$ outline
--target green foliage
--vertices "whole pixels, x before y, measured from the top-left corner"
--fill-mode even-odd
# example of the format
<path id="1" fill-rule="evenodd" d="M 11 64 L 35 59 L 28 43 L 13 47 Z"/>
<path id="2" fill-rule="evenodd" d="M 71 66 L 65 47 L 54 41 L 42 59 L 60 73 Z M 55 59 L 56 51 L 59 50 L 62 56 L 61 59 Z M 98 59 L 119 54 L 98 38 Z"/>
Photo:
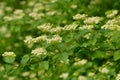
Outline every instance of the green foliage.
<path id="1" fill-rule="evenodd" d="M 30 59 L 29 55 L 24 55 L 21 60 L 20 64 L 23 65 L 27 64 L 28 60 Z"/>
<path id="2" fill-rule="evenodd" d="M 120 17 L 119 8 L 120 0 L 63 0 L 1 0 L 0 3 L 1 7 L 0 8 L 0 62 L 0 79 L 7 80 L 120 80 L 120 75 L 119 71 L 120 65 L 119 63 L 120 59 Z"/>
<path id="3" fill-rule="evenodd" d="M 114 55 L 114 59 L 115 61 L 120 59 L 120 50 L 119 50 L 115 52 Z"/>

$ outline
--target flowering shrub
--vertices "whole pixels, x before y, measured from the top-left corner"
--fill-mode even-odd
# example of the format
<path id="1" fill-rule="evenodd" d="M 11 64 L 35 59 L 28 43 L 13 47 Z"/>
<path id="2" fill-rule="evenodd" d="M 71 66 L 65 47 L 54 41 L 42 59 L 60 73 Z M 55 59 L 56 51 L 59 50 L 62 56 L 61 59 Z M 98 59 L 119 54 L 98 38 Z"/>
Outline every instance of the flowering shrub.
<path id="1" fill-rule="evenodd" d="M 0 63 L 0 79 L 11 80 L 120 80 L 120 74 L 119 70 L 120 66 L 119 62 L 120 60 L 120 17 L 119 11 L 117 7 L 119 7 L 118 1 L 111 0 L 111 3 L 107 0 L 106 1 L 102 0 L 78 0 L 74 1 L 70 0 L 32 0 L 30 1 L 18 0 L 18 4 L 10 5 L 17 2 L 16 0 L 11 0 L 11 2 L 6 0 L 4 1 L 0 1 L 1 8 L 0 9 L 0 52 L 1 56 Z M 110 9 L 108 6 L 109 4 L 114 4 Z M 99 5 L 106 7 L 104 8 L 100 7 Z M 106 6 L 103 4 L 107 3 Z M 103 10 L 100 12 L 98 11 Z"/>

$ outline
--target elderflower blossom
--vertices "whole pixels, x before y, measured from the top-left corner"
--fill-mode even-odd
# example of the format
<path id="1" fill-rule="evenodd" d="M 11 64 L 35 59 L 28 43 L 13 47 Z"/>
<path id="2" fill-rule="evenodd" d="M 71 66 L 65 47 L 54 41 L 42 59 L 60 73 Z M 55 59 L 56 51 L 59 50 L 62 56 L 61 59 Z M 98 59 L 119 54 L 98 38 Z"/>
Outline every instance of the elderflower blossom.
<path id="1" fill-rule="evenodd" d="M 62 75 L 61 73 L 59 77 L 65 79 L 68 77 L 69 73 L 62 73 Z"/>
<path id="2" fill-rule="evenodd" d="M 4 10 L 0 8 L 0 16 L 3 16 L 4 14 Z"/>
<path id="3" fill-rule="evenodd" d="M 24 42 L 27 43 L 28 47 L 31 48 L 33 46 L 34 42 L 32 36 L 26 36 Z"/>
<path id="4" fill-rule="evenodd" d="M 13 10 L 12 7 L 7 6 L 5 9 L 7 11 L 12 11 Z"/>
<path id="5" fill-rule="evenodd" d="M 58 35 L 54 35 L 52 38 L 48 39 L 47 38 L 47 43 L 51 44 L 58 43 L 62 42 L 62 37 L 61 37 Z"/>
<path id="6" fill-rule="evenodd" d="M 14 14 L 13 17 L 15 19 L 22 19 L 23 18 L 25 14 L 24 14 L 23 10 L 19 9 L 16 9 L 13 14 Z"/>
<path id="7" fill-rule="evenodd" d="M 76 9 L 77 7 L 78 6 L 74 4 L 72 5 L 71 6 L 72 9 Z"/>
<path id="8" fill-rule="evenodd" d="M 42 31 L 45 32 L 49 32 L 51 29 L 52 25 L 49 23 L 45 24 L 43 24 L 38 26 L 37 28 Z"/>
<path id="9" fill-rule="evenodd" d="M 87 80 L 85 76 L 80 75 L 78 78 L 78 80 Z"/>
<path id="10" fill-rule="evenodd" d="M 36 73 L 32 73 L 28 76 L 31 78 L 35 78 L 36 77 Z"/>
<path id="11" fill-rule="evenodd" d="M 73 17 L 74 20 L 78 20 L 81 19 L 82 20 L 86 18 L 88 16 L 85 14 L 77 14 L 74 16 Z"/>
<path id="12" fill-rule="evenodd" d="M 47 35 L 44 35 L 37 37 L 33 39 L 33 41 L 34 43 L 44 41 L 47 39 Z"/>
<path id="13" fill-rule="evenodd" d="M 9 75 L 8 80 L 16 80 L 16 77 L 14 76 L 10 76 Z"/>
<path id="14" fill-rule="evenodd" d="M 84 65 L 88 62 L 87 61 L 86 59 L 83 59 L 74 63 L 75 67 L 77 65 Z"/>
<path id="15" fill-rule="evenodd" d="M 78 24 L 74 23 L 72 23 L 72 24 L 64 26 L 63 30 L 68 30 L 66 31 L 75 30 L 77 28 Z"/>
<path id="16" fill-rule="evenodd" d="M 116 14 L 117 16 L 118 10 L 111 10 L 109 11 L 108 11 L 105 13 L 108 19 L 109 18 L 113 18 Z"/>
<path id="17" fill-rule="evenodd" d="M 47 51 L 43 48 L 35 48 L 34 51 L 33 49 L 31 53 L 34 55 L 38 55 L 36 56 L 42 55 L 46 55 L 47 53 Z"/>
<path id="18" fill-rule="evenodd" d="M 81 27 L 79 27 L 80 30 L 89 29 L 93 29 L 95 27 L 92 25 L 84 25 Z"/>
<path id="19" fill-rule="evenodd" d="M 5 70 L 4 66 L 0 65 L 0 71 L 4 71 Z"/>
<path id="20" fill-rule="evenodd" d="M 62 29 L 62 27 L 55 27 L 57 28 L 53 28 L 49 31 L 52 33 L 57 33 L 61 31 Z"/>
<path id="21" fill-rule="evenodd" d="M 30 72 L 26 71 L 27 72 L 23 72 L 22 75 L 24 77 L 31 75 L 30 74 Z"/>
<path id="22" fill-rule="evenodd" d="M 117 73 L 116 80 L 120 80 L 120 72 L 118 75 Z"/>
<path id="23" fill-rule="evenodd" d="M 95 74 L 96 73 L 90 72 L 89 71 L 88 76 L 94 76 Z"/>
<path id="24" fill-rule="evenodd" d="M 103 19 L 100 17 L 89 17 L 85 19 L 84 22 L 86 24 L 97 24 Z"/>
<path id="25" fill-rule="evenodd" d="M 89 39 L 91 34 L 92 33 L 89 33 L 85 35 L 84 38 Z"/>
<path id="26" fill-rule="evenodd" d="M 120 27 L 119 22 L 120 24 L 120 18 L 118 17 L 119 18 L 115 18 L 107 21 L 101 28 L 101 29 L 105 29 L 116 30 L 120 31 Z"/>
<path id="27" fill-rule="evenodd" d="M 107 74 L 109 71 L 106 67 L 100 67 L 99 70 L 102 74 L 103 73 Z"/>
<path id="28" fill-rule="evenodd" d="M 29 16 L 36 20 L 38 19 L 37 15 L 38 17 L 38 13 L 34 12 L 30 12 L 32 13 L 29 13 Z"/>
<path id="29" fill-rule="evenodd" d="M 0 33 L 3 34 L 7 33 L 7 31 L 8 31 L 6 26 L 2 26 L 1 28 L 0 26 Z"/>
<path id="30" fill-rule="evenodd" d="M 6 21 L 10 21 L 14 19 L 13 17 L 9 16 L 5 16 L 2 18 Z"/>
<path id="31" fill-rule="evenodd" d="M 16 54 L 13 52 L 5 52 L 1 55 L 3 56 L 10 57 L 16 57 Z"/>
<path id="32" fill-rule="evenodd" d="M 47 15 L 52 16 L 57 13 L 55 12 L 57 11 L 50 11 L 46 13 Z"/>

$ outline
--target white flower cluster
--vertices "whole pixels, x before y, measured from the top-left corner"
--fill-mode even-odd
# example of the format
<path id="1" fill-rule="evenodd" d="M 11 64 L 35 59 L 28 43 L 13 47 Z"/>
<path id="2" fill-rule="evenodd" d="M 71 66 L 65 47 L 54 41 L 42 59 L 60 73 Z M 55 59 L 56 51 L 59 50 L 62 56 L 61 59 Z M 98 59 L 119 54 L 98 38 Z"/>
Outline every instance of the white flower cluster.
<path id="1" fill-rule="evenodd" d="M 88 16 L 85 14 L 75 14 L 77 15 L 73 16 L 73 19 L 76 20 L 83 20 Z"/>
<path id="2" fill-rule="evenodd" d="M 22 19 L 23 18 L 25 14 L 24 14 L 23 10 L 19 9 L 17 9 L 15 10 L 13 15 L 14 19 Z"/>
<path id="3" fill-rule="evenodd" d="M 80 30 L 89 29 L 93 29 L 94 27 L 94 25 L 84 25 L 81 27 L 79 27 Z"/>
<path id="4" fill-rule="evenodd" d="M 68 77 L 69 73 L 63 73 L 58 77 L 65 79 Z"/>
<path id="5" fill-rule="evenodd" d="M 4 66 L 0 65 L 0 71 L 4 71 L 5 70 Z"/>
<path id="6" fill-rule="evenodd" d="M 1 55 L 4 57 L 4 56 L 9 57 L 16 57 L 16 54 L 13 52 L 5 52 Z"/>
<path id="7" fill-rule="evenodd" d="M 4 11 L 1 7 L 0 9 L 0 16 L 3 16 L 4 15 Z"/>
<path id="8" fill-rule="evenodd" d="M 47 35 L 41 35 L 43 36 L 39 36 L 37 37 L 32 39 L 34 43 L 44 41 L 47 39 Z"/>
<path id="9" fill-rule="evenodd" d="M 89 17 L 84 20 L 84 24 L 88 24 L 92 25 L 97 24 L 102 20 L 102 17 Z"/>
<path id="10" fill-rule="evenodd" d="M 90 72 L 89 71 L 88 76 L 92 76 L 92 78 L 95 74 L 96 73 Z"/>
<path id="11" fill-rule="evenodd" d="M 69 64 L 69 61 L 71 60 L 68 59 L 64 61 L 62 60 L 60 60 L 60 63 L 65 64 Z"/>
<path id="12" fill-rule="evenodd" d="M 31 51 L 33 52 L 30 52 L 34 55 L 38 56 L 41 55 L 46 55 L 47 53 L 46 49 L 45 49 L 41 47 L 39 48 L 37 48 Z"/>
<path id="13" fill-rule="evenodd" d="M 105 13 L 107 17 L 108 18 L 112 18 L 118 14 L 118 10 L 112 10 L 108 11 Z"/>
<path id="14" fill-rule="evenodd" d="M 51 44 L 58 43 L 62 42 L 62 37 L 61 37 L 58 35 L 53 35 L 53 37 L 49 39 L 47 39 L 47 43 Z"/>
<path id="15" fill-rule="evenodd" d="M 34 43 L 39 43 L 43 41 L 45 41 L 49 44 L 53 44 L 62 42 L 62 37 L 60 37 L 60 36 L 56 34 L 57 35 L 53 35 L 53 37 L 49 38 L 48 39 L 47 35 L 42 35 L 35 38 L 33 38 L 30 36 L 26 36 L 26 39 L 24 41 L 28 46 L 30 49 L 32 47 Z"/>
<path id="16" fill-rule="evenodd" d="M 80 65 L 84 65 L 88 62 L 87 61 L 86 59 L 81 59 L 83 60 L 79 60 L 74 63 L 74 66 Z"/>
<path id="17" fill-rule="evenodd" d="M 102 74 L 103 73 L 107 74 L 109 72 L 108 68 L 104 67 L 100 67 L 99 70 Z"/>
<path id="18" fill-rule="evenodd" d="M 118 73 L 116 77 L 116 80 L 120 80 L 120 73 Z"/>
<path id="19" fill-rule="evenodd" d="M 62 29 L 62 27 L 58 27 L 60 26 L 53 28 L 49 31 L 52 33 L 59 33 Z"/>
<path id="20" fill-rule="evenodd" d="M 92 33 L 89 33 L 84 36 L 83 37 L 87 39 L 89 39 L 91 34 Z"/>
<path id="21" fill-rule="evenodd" d="M 42 13 L 33 12 L 29 13 L 29 16 L 33 18 L 34 20 L 41 19 L 42 15 L 43 16 L 45 15 Z"/>
<path id="22" fill-rule="evenodd" d="M 35 1 L 30 1 L 28 4 L 29 7 L 32 7 L 32 10 L 28 8 L 26 11 L 30 17 L 34 20 L 42 19 L 40 18 L 44 16 L 44 15 L 41 11 L 41 13 L 38 12 L 44 9 L 45 8 L 43 4 L 38 2 L 39 3 L 35 3 Z"/>
<path id="23" fill-rule="evenodd" d="M 75 30 L 77 28 L 78 24 L 74 23 L 72 23 L 72 24 L 64 26 L 63 30 L 68 30 L 66 31 Z"/>
<path id="24" fill-rule="evenodd" d="M 45 14 L 51 16 L 57 13 L 56 12 L 56 11 L 49 11 Z"/>
<path id="25" fill-rule="evenodd" d="M 101 28 L 101 29 L 105 29 L 116 30 L 120 31 L 120 23 L 119 25 L 120 21 L 120 17 L 118 17 L 107 21 Z"/>
<path id="26" fill-rule="evenodd" d="M 9 21 L 18 19 L 22 19 L 23 18 L 25 14 L 22 9 L 17 9 L 13 12 L 12 16 L 4 16 L 4 20 L 7 21 Z"/>
<path id="27" fill-rule="evenodd" d="M 43 24 L 38 26 L 37 28 L 44 32 L 49 32 L 51 30 L 52 26 L 50 23 L 46 23 L 48 24 Z"/>
<path id="28" fill-rule="evenodd" d="M 73 9 L 76 9 L 78 6 L 75 4 L 71 5 L 72 10 Z"/>
<path id="29" fill-rule="evenodd" d="M 27 43 L 29 48 L 31 48 L 33 46 L 34 42 L 32 36 L 26 36 L 24 42 Z"/>
<path id="30" fill-rule="evenodd" d="M 6 5 L 4 2 L 0 2 L 0 17 L 4 15 L 5 13 L 4 8 Z"/>
<path id="31" fill-rule="evenodd" d="M 88 79 L 84 76 L 80 75 L 78 78 L 78 80 L 86 80 Z"/>

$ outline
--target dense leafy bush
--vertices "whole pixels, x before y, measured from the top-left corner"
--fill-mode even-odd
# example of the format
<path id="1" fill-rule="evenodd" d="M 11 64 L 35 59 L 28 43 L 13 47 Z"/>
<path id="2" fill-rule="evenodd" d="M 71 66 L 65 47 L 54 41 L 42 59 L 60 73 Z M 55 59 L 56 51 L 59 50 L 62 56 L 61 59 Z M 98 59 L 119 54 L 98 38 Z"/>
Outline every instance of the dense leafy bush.
<path id="1" fill-rule="evenodd" d="M 120 75 L 119 71 L 120 65 L 119 63 L 120 59 L 120 19 L 119 8 L 120 0 L 110 0 L 112 1 L 106 0 L 29 0 L 1 0 L 0 3 L 1 7 L 0 8 L 0 53 L 1 57 L 0 62 L 0 79 L 7 80 L 120 80 Z"/>

